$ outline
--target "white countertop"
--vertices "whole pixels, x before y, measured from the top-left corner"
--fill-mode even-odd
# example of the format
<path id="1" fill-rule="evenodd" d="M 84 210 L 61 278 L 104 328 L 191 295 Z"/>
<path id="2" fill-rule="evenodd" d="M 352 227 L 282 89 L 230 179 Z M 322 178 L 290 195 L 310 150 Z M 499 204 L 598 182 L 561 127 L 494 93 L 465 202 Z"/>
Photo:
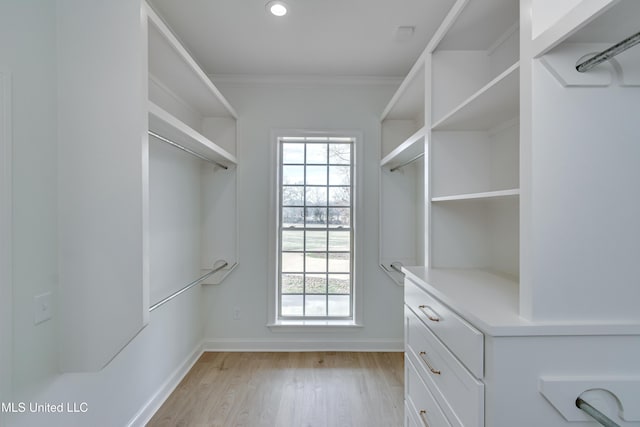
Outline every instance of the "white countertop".
<path id="1" fill-rule="evenodd" d="M 530 321 L 519 316 L 519 284 L 515 279 L 476 269 L 431 269 L 423 267 L 402 267 L 406 277 L 424 289 L 483 332 L 493 336 L 570 335 L 640 335 L 640 323 L 610 323 L 566 322 L 556 321 L 550 322 Z"/>

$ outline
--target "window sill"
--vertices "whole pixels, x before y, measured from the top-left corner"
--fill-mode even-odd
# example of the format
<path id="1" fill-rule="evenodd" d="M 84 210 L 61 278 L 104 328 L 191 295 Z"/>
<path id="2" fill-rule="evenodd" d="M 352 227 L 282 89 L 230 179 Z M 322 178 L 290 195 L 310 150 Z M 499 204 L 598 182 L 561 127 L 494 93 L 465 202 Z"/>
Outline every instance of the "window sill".
<path id="1" fill-rule="evenodd" d="M 360 329 L 365 326 L 350 320 L 280 320 L 266 325 L 273 332 L 347 332 L 356 329 Z"/>

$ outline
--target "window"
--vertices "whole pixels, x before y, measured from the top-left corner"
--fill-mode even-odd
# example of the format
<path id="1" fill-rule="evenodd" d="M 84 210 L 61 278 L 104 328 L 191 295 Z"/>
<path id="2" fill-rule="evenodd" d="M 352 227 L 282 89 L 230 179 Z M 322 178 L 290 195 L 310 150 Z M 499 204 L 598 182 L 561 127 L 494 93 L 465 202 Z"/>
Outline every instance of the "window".
<path id="1" fill-rule="evenodd" d="M 279 174 L 278 187 L 278 232 L 277 316 L 280 320 L 311 319 L 354 319 L 354 303 L 354 152 L 355 138 L 330 136 L 310 137 L 277 137 Z"/>

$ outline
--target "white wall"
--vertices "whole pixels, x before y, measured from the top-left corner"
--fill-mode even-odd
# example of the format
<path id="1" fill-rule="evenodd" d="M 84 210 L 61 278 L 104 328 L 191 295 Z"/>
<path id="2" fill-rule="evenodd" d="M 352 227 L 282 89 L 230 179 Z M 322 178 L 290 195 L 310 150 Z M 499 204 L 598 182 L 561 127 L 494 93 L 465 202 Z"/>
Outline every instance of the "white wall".
<path id="1" fill-rule="evenodd" d="M 403 332 L 402 313 L 403 292 L 378 267 L 378 180 L 380 153 L 380 113 L 396 88 L 392 86 L 329 84 L 321 82 L 302 84 L 228 82 L 214 81 L 239 113 L 238 130 L 239 241 L 240 255 L 239 267 L 221 285 L 205 287 L 205 348 L 236 349 L 281 349 L 341 347 L 379 349 L 402 349 Z M 332 333 L 276 333 L 267 328 L 267 301 L 270 267 L 269 227 L 270 185 L 270 164 L 272 144 L 270 134 L 272 129 L 338 129 L 361 130 L 364 136 L 364 161 L 363 186 L 364 214 L 360 219 L 364 221 L 363 268 L 363 328 L 356 331 Z M 233 320 L 233 310 L 237 307 L 240 311 L 240 320 Z"/>
<path id="2" fill-rule="evenodd" d="M 4 336 L 1 345 L 4 352 L 13 350 L 13 380 L 15 389 L 23 389 L 51 376 L 56 369 L 55 352 L 55 324 L 51 320 L 34 326 L 32 304 L 33 297 L 44 292 L 55 292 L 57 277 L 56 154 L 56 41 L 55 2 L 45 0 L 24 2 L 16 0 L 0 2 L 0 66 L 12 73 L 13 183 L 13 340 Z M 0 425 L 3 417 L 0 413 Z"/>

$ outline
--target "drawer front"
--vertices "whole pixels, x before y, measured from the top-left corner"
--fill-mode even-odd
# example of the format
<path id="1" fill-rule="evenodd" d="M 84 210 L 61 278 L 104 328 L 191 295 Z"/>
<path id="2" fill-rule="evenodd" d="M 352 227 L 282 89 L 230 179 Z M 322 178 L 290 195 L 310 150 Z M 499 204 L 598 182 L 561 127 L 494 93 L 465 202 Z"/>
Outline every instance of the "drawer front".
<path id="1" fill-rule="evenodd" d="M 482 379 L 484 372 L 484 337 L 481 332 L 410 280 L 405 279 L 405 303 L 455 355 L 478 379 Z"/>
<path id="2" fill-rule="evenodd" d="M 445 416 L 410 360 L 405 355 L 406 383 L 405 419 L 406 426 L 427 427 L 452 427 Z"/>
<path id="3" fill-rule="evenodd" d="M 453 355 L 439 340 L 411 311 L 407 309 L 406 318 L 406 324 L 407 352 L 417 371 L 421 376 L 453 426 L 482 427 L 484 423 L 484 384 L 476 379 Z"/>

